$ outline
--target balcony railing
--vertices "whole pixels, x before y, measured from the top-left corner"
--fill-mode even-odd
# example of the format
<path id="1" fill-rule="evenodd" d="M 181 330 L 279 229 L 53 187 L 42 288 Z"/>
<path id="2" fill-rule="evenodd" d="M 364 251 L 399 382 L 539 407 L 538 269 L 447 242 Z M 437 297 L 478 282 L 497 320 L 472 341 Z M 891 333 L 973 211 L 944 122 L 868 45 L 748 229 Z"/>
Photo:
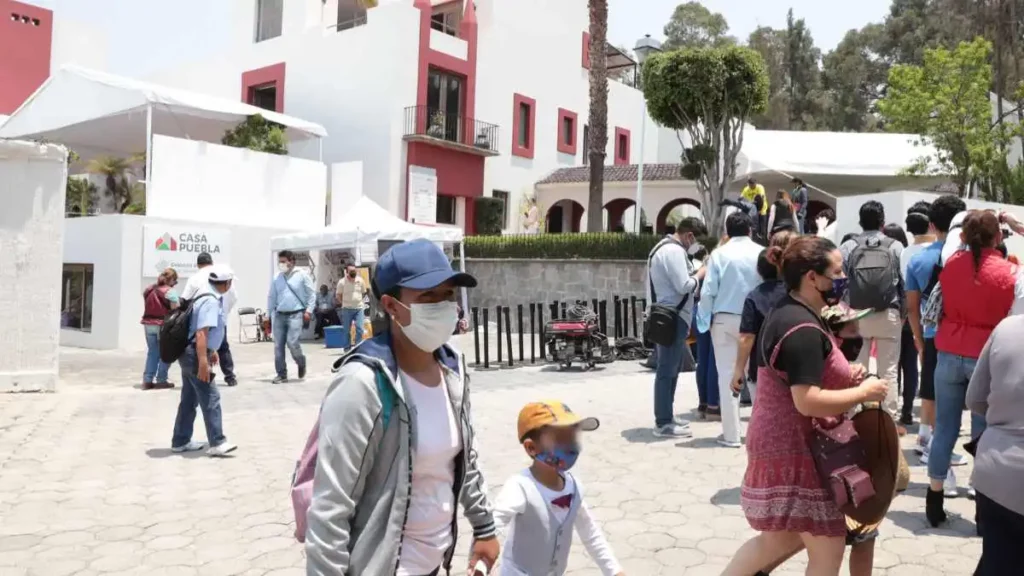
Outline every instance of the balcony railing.
<path id="1" fill-rule="evenodd" d="M 416 137 L 431 138 L 462 146 L 474 148 L 484 155 L 494 155 L 498 154 L 499 126 L 456 114 L 450 114 L 438 109 L 425 106 L 406 107 L 404 132 L 405 138 Z"/>

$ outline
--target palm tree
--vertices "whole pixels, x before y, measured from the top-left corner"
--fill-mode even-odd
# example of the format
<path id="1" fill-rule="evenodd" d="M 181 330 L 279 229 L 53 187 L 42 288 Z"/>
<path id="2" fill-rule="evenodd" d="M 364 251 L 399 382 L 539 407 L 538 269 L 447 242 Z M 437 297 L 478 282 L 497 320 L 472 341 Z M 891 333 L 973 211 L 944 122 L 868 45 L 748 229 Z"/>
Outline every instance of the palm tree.
<path id="1" fill-rule="evenodd" d="M 85 178 L 77 177 L 69 177 L 67 181 L 65 201 L 66 203 L 65 209 L 66 215 L 83 216 L 89 215 L 93 209 L 98 191 L 96 186 Z"/>
<path id="2" fill-rule="evenodd" d="M 132 187 L 127 185 L 127 177 L 133 170 L 133 159 L 128 159 L 109 156 L 103 156 L 90 161 L 86 167 L 88 173 L 105 176 L 105 185 L 104 194 L 114 199 L 116 211 L 123 214 L 132 203 Z"/>
<path id="3" fill-rule="evenodd" d="M 587 232 L 599 232 L 603 230 L 603 187 L 604 167 L 608 137 L 607 128 L 608 106 L 608 80 L 606 51 L 608 20 L 608 0 L 588 0 L 590 25 L 590 43 L 589 142 L 585 143 L 588 148 L 590 167 L 590 182 L 587 212 Z"/>

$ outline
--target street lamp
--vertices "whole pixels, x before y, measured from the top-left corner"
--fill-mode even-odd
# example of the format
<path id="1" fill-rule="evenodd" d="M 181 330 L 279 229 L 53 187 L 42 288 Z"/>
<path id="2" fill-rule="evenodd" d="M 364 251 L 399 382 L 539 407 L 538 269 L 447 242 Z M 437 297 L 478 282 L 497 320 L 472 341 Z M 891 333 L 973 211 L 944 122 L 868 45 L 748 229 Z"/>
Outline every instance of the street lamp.
<path id="1" fill-rule="evenodd" d="M 634 220 L 634 229 L 636 233 L 642 232 L 642 204 L 645 138 L 647 113 L 646 100 L 644 96 L 642 106 L 640 142 L 640 159 L 638 169 L 638 173 Z M 637 41 L 634 50 L 639 66 L 636 76 L 636 88 L 641 89 L 642 66 L 650 54 L 662 51 L 662 43 L 648 34 L 643 38 Z"/>

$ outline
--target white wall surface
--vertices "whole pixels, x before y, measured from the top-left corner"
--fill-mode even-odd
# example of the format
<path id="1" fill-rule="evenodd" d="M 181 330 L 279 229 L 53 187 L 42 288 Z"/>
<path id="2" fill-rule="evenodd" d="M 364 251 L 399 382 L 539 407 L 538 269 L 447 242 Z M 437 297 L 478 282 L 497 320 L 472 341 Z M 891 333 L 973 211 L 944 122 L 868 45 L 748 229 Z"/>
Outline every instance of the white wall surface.
<path id="1" fill-rule="evenodd" d="M 106 70 L 109 66 L 109 49 L 104 31 L 84 22 L 68 18 L 63 10 L 57 9 L 54 13 L 53 31 L 51 49 L 51 71 L 55 71 L 66 64 L 75 64 L 85 67 L 100 70 Z"/>
<path id="2" fill-rule="evenodd" d="M 153 217 L 217 223 L 302 229 L 323 227 L 325 217 L 327 177 L 325 165 L 320 162 L 159 135 L 154 135 L 149 188 L 147 192 L 147 214 Z"/>
<path id="3" fill-rule="evenodd" d="M 330 211 L 330 222 L 340 222 L 344 215 L 356 202 L 363 194 L 364 189 L 363 178 L 363 167 L 362 162 L 349 162 L 335 163 L 330 166 L 330 188 L 331 192 Z"/>
<path id="4" fill-rule="evenodd" d="M 536 182 L 558 168 L 581 165 L 586 149 L 583 137 L 583 126 L 589 122 L 589 71 L 582 67 L 582 37 L 589 26 L 587 2 L 552 2 L 545 0 L 495 0 L 478 3 L 479 33 L 476 108 L 476 119 L 500 125 L 500 156 L 486 160 L 484 191 L 487 196 L 494 190 L 510 191 L 510 230 L 520 230 L 520 204 L 523 194 L 532 190 Z M 629 129 L 631 133 L 631 163 L 640 163 L 643 97 L 641 92 L 612 80 L 609 85 L 608 143 L 606 165 L 614 162 L 615 126 Z M 535 153 L 533 160 L 511 156 L 513 129 L 513 93 L 519 93 L 536 100 Z M 568 156 L 557 151 L 559 107 L 577 113 L 577 155 Z M 654 162 L 658 157 L 659 134 L 653 122 L 648 119 L 644 157 L 647 162 Z"/>
<path id="5" fill-rule="evenodd" d="M 199 222 L 126 215 L 106 215 L 65 220 L 64 263 L 94 264 L 94 276 L 92 332 L 61 330 L 60 339 L 62 345 L 99 349 L 144 350 L 145 342 L 140 322 L 143 311 L 142 290 L 157 279 L 143 276 L 142 264 L 143 226 L 147 224 L 181 227 L 186 226 L 201 230 L 209 224 Z M 228 225 L 217 227 L 227 229 L 231 235 L 230 264 L 235 273 L 239 307 L 266 308 L 267 295 L 276 258 L 271 252 L 270 239 L 274 236 L 296 231 L 291 229 Z M 237 308 L 229 318 L 228 335 L 233 346 L 238 342 Z M 178 289 L 182 289 L 187 278 L 181 276 Z"/>
<path id="6" fill-rule="evenodd" d="M 67 176 L 66 151 L 63 147 L 14 141 L 0 141 L 0 202 L 4 203 L 0 215 L 0 333 L 0 392 L 21 391 L 55 391 L 58 379 L 58 337 L 60 317 L 61 269 L 60 249 L 64 208 L 64 192 Z"/>

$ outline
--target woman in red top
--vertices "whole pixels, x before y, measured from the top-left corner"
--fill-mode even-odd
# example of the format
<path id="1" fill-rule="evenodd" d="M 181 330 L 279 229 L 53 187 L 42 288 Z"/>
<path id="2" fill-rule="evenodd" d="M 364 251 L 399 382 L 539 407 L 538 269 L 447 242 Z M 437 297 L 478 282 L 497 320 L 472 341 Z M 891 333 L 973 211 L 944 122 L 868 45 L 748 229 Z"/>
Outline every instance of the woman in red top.
<path id="1" fill-rule="evenodd" d="M 176 271 L 172 268 L 167 268 L 160 275 L 156 283 L 147 287 L 143 292 L 144 306 L 144 314 L 140 323 L 144 326 L 147 345 L 147 354 L 144 370 L 142 386 L 143 390 L 173 388 L 174 384 L 168 381 L 168 365 L 160 360 L 159 339 L 159 333 L 165 316 L 173 309 L 177 307 L 177 296 L 172 290 L 178 279 Z"/>
<path id="2" fill-rule="evenodd" d="M 939 277 L 943 301 L 943 309 L 936 336 L 937 362 L 934 377 L 936 412 L 936 422 L 928 463 L 930 485 L 926 502 L 926 516 L 933 527 L 945 522 L 943 483 L 948 473 L 951 457 L 959 434 L 967 387 L 982 349 L 996 326 L 1009 315 L 1015 299 L 1017 279 L 1017 267 L 1006 260 L 996 248 L 1002 241 L 999 218 L 994 212 L 976 210 L 970 212 L 962 223 L 961 240 L 968 250 L 955 253 L 945 264 Z M 971 438 L 978 438 L 985 426 L 984 416 L 971 413 Z"/>

